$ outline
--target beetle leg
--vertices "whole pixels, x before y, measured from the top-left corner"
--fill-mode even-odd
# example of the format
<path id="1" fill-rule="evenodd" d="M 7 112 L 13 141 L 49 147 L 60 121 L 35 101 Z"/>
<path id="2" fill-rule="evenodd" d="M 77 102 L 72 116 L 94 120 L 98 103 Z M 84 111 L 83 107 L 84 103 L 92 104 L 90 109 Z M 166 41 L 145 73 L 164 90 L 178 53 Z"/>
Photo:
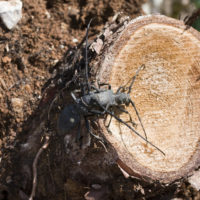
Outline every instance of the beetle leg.
<path id="1" fill-rule="evenodd" d="M 91 85 L 91 88 L 95 90 L 97 90 L 95 91 L 99 93 L 104 91 L 106 90 L 102 90 L 97 88 L 93 85 Z"/>
<path id="2" fill-rule="evenodd" d="M 108 129 L 112 120 L 112 116 L 111 115 L 108 125 L 105 126 L 107 127 Z"/>
<path id="3" fill-rule="evenodd" d="M 126 123 L 130 122 L 134 128 L 136 126 L 138 125 L 133 121 L 131 116 L 129 112 L 124 109 L 120 107 L 116 108 L 120 110 L 120 111 L 125 113 L 128 114 L 129 118 L 129 121 L 126 121 Z M 108 125 L 105 126 L 108 128 L 109 128 L 113 115 L 112 117 L 111 115 Z M 112 113 L 114 114 L 113 111 Z M 146 139 L 147 139 L 147 138 L 146 137 Z"/>
<path id="4" fill-rule="evenodd" d="M 147 139 L 147 135 L 144 127 L 141 119 L 138 111 L 137 110 L 137 109 L 133 101 L 130 99 L 130 102 L 133 107 L 140 122 L 142 128 L 145 135 L 146 140 Z"/>
<path id="5" fill-rule="evenodd" d="M 78 129 L 76 138 L 76 142 L 80 142 L 79 141 L 81 137 L 81 120 L 78 124 Z"/>
<path id="6" fill-rule="evenodd" d="M 78 101 L 74 93 L 72 92 L 71 91 L 71 95 L 73 99 L 77 104 L 78 102 Z"/>
<path id="7" fill-rule="evenodd" d="M 81 92 L 82 96 L 86 95 L 86 90 L 85 85 L 81 83 L 80 85 L 81 89 Z"/>
<path id="8" fill-rule="evenodd" d="M 102 115 L 106 114 L 107 111 L 105 109 L 102 113 L 102 111 L 95 110 L 91 110 L 89 111 L 93 114 Z M 109 133 L 111 133 L 111 131 L 109 129 L 110 124 L 112 119 L 112 115 L 109 121 L 108 125 L 105 125 L 108 130 Z M 93 134 L 92 133 L 92 135 L 93 135 Z"/>
<path id="9" fill-rule="evenodd" d="M 126 110 L 120 107 L 117 107 L 120 111 L 125 113 L 128 114 L 129 118 L 129 119 L 128 123 L 129 121 L 133 126 L 137 126 L 137 124 L 133 121 L 131 116 L 129 112 Z M 147 138 L 146 137 L 146 139 L 147 139 Z"/>
<path id="10" fill-rule="evenodd" d="M 103 141 L 104 140 L 100 137 L 96 135 L 91 131 L 90 124 L 87 118 L 85 116 L 85 121 L 86 127 L 89 133 L 90 134 L 98 140 L 99 140 Z"/>
<path id="11" fill-rule="evenodd" d="M 92 109 L 88 111 L 91 112 L 89 113 L 100 115 L 104 115 L 105 113 L 105 111 L 94 110 Z"/>
<path id="12" fill-rule="evenodd" d="M 100 83 L 98 80 L 97 83 L 99 88 L 102 86 L 107 85 L 108 86 L 108 90 L 112 89 L 111 88 L 111 85 L 108 83 Z"/>
<path id="13" fill-rule="evenodd" d="M 115 94 L 121 93 L 120 92 L 120 90 L 123 90 L 124 92 L 125 88 L 124 86 L 120 86 L 117 90 Z"/>
<path id="14" fill-rule="evenodd" d="M 99 107 L 104 109 L 102 110 L 104 111 L 94 110 L 93 109 L 89 110 L 90 113 L 102 115 L 106 114 L 106 112 L 110 106 L 110 104 L 107 104 L 105 109 L 103 106 L 101 106 Z M 98 106 L 100 105 L 98 101 L 94 100 L 94 103 L 95 101 Z"/>

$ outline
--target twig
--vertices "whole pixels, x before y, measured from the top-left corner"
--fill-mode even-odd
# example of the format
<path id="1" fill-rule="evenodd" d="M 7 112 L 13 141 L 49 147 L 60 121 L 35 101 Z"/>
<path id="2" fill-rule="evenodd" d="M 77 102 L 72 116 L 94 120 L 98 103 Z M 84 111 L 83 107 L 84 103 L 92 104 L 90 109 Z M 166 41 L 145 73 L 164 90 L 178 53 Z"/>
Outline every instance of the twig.
<path id="1" fill-rule="evenodd" d="M 184 19 L 184 23 L 188 26 L 192 26 L 195 21 L 199 18 L 200 13 L 200 9 L 196 10 L 195 13 L 194 11 L 190 17 L 188 16 Z"/>
<path id="2" fill-rule="evenodd" d="M 8 90 L 10 90 L 14 87 L 15 87 L 23 83 L 27 83 L 25 81 L 27 80 L 21 79 L 19 80 L 8 88 Z"/>
<path id="3" fill-rule="evenodd" d="M 33 199 L 35 195 L 37 183 L 37 166 L 38 160 L 41 154 L 44 150 L 45 149 L 48 147 L 49 143 L 49 138 L 50 137 L 46 136 L 44 144 L 40 148 L 37 153 L 33 162 L 32 169 L 33 167 L 33 182 L 31 196 L 30 194 L 29 200 L 33 200 Z"/>
<path id="4" fill-rule="evenodd" d="M 108 151 L 104 143 L 100 140 L 97 141 L 103 146 L 103 147 L 106 153 L 108 153 Z"/>

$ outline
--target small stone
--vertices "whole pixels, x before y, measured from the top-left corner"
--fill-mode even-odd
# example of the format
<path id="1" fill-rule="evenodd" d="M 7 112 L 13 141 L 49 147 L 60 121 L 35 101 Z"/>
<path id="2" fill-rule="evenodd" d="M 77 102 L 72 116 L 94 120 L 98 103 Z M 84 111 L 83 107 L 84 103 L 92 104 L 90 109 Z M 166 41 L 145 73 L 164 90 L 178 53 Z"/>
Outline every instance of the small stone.
<path id="1" fill-rule="evenodd" d="M 65 46 L 61 44 L 60 47 L 62 49 L 66 48 L 65 47 Z"/>
<path id="2" fill-rule="evenodd" d="M 103 46 L 103 41 L 101 39 L 97 39 L 97 41 L 96 42 L 92 44 L 92 49 L 98 54 L 100 54 L 100 52 Z"/>
<path id="3" fill-rule="evenodd" d="M 31 86 L 28 84 L 27 83 L 24 87 L 24 89 L 27 91 L 25 92 L 31 93 L 32 91 Z"/>
<path id="4" fill-rule="evenodd" d="M 193 186 L 192 187 L 199 191 L 200 189 L 200 170 L 198 170 L 194 172 L 192 176 L 188 178 L 189 183 Z"/>
<path id="5" fill-rule="evenodd" d="M 92 184 L 91 187 L 96 190 L 102 189 L 101 188 L 102 186 L 98 184 Z"/>
<path id="6" fill-rule="evenodd" d="M 9 56 L 4 56 L 2 59 L 3 64 L 4 63 L 8 63 L 11 62 L 11 58 L 7 57 Z"/>
<path id="7" fill-rule="evenodd" d="M 40 88 L 40 83 L 41 82 L 37 81 L 36 80 L 35 85 L 37 88 Z"/>
<path id="8" fill-rule="evenodd" d="M 16 137 L 16 133 L 12 128 L 10 131 L 11 136 L 14 138 Z"/>
<path id="9" fill-rule="evenodd" d="M 0 84 L 4 90 L 7 90 L 7 87 L 5 82 L 3 78 L 0 78 Z"/>
<path id="10" fill-rule="evenodd" d="M 78 39 L 74 38 L 72 40 L 73 43 L 77 43 L 78 41 Z"/>
<path id="11" fill-rule="evenodd" d="M 70 17 L 75 16 L 77 16 L 79 12 L 79 10 L 77 8 L 73 7 L 69 6 L 71 7 L 68 7 L 68 14 Z"/>
<path id="12" fill-rule="evenodd" d="M 8 52 L 10 51 L 8 43 L 7 43 L 5 47 L 5 51 Z"/>
<path id="13" fill-rule="evenodd" d="M 12 181 L 12 180 L 11 176 L 7 176 L 6 179 L 6 183 L 11 183 Z"/>
<path id="14" fill-rule="evenodd" d="M 55 64 L 59 62 L 58 61 L 60 60 L 57 59 L 53 60 L 54 65 Z"/>
<path id="15" fill-rule="evenodd" d="M 22 110 L 23 104 L 23 100 L 19 98 L 12 98 L 11 101 L 12 107 L 15 112 L 21 112 Z"/>
<path id="16" fill-rule="evenodd" d="M 61 23 L 61 29 L 62 31 L 66 31 L 68 26 L 67 25 L 66 23 L 62 22 Z"/>
<path id="17" fill-rule="evenodd" d="M 105 200 L 108 200 L 109 198 L 109 191 L 107 186 L 103 186 L 103 187 L 97 190 L 92 189 L 85 194 L 84 197 L 86 200 L 103 200 L 101 199 Z"/>
<path id="18" fill-rule="evenodd" d="M 8 1 L 0 1 L 0 17 L 5 26 L 10 30 L 15 27 L 18 22 L 22 17 L 22 4 L 21 0 L 12 0 Z"/>
<path id="19" fill-rule="evenodd" d="M 51 17 L 50 13 L 47 11 L 45 11 L 45 15 L 46 15 L 49 20 Z"/>

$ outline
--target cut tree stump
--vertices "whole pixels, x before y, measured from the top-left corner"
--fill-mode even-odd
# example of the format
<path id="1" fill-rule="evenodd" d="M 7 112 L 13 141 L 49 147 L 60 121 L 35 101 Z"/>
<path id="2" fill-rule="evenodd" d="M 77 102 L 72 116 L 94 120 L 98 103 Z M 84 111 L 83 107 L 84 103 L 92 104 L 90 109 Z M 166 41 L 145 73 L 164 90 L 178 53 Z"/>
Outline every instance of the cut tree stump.
<path id="1" fill-rule="evenodd" d="M 124 125 L 113 119 L 112 120 L 109 128 L 111 132 L 110 134 L 104 124 L 110 120 L 108 116 L 106 121 L 100 120 L 101 127 L 106 138 L 113 146 L 118 156 L 118 165 L 131 176 L 135 176 L 147 180 L 159 181 L 163 183 L 170 183 L 188 175 L 200 164 L 200 148 L 199 144 L 200 134 L 200 103 L 199 99 L 200 89 L 200 33 L 192 28 L 187 26 L 181 21 L 160 15 L 140 17 L 128 22 L 124 29 L 120 32 L 113 42 L 114 43 L 103 51 L 104 57 L 98 65 L 98 73 L 97 78 L 102 82 L 110 83 L 114 92 L 119 86 L 123 86 L 127 84 L 135 74 L 137 70 L 141 65 L 145 65 L 145 69 L 141 70 L 134 83 L 132 91 L 130 95 L 136 106 L 146 131 L 148 140 L 162 150 L 166 154 L 164 155 L 152 146 L 148 144 L 140 138 Z M 131 115 L 134 121 L 138 125 L 134 128 L 144 137 L 144 133 L 134 110 L 131 105 L 125 108 Z M 118 116 L 125 121 L 130 120 L 127 114 L 118 112 Z"/>

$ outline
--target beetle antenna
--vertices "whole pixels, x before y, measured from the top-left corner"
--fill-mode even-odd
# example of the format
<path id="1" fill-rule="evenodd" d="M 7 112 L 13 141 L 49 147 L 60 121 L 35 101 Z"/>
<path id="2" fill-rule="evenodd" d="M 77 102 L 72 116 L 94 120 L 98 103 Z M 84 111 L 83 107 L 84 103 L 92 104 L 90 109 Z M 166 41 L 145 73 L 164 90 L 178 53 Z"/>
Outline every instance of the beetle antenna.
<path id="1" fill-rule="evenodd" d="M 165 153 L 159 148 L 149 141 L 144 137 L 141 135 L 135 130 L 125 122 L 121 119 L 113 114 L 112 112 L 106 111 L 106 112 L 112 116 L 117 120 L 126 126 L 131 130 L 138 136 L 152 146 L 160 152 L 165 156 Z"/>
<path id="2" fill-rule="evenodd" d="M 87 83 L 88 94 L 90 92 L 91 88 L 90 83 L 89 85 L 88 72 L 88 48 L 87 50 L 88 46 L 88 34 L 90 26 L 91 23 L 93 19 L 90 19 L 90 20 L 87 26 L 86 35 L 86 40 L 85 55 L 85 75 Z"/>
<path id="3" fill-rule="evenodd" d="M 149 141 L 134 129 L 129 125 L 121 119 L 113 114 L 113 113 L 109 111 L 103 106 L 99 104 L 98 104 L 105 112 L 105 113 L 109 114 L 115 118 L 117 120 L 126 126 L 131 130 L 138 136 L 152 146 L 160 152 L 165 156 L 165 153 L 159 148 Z"/>
<path id="4" fill-rule="evenodd" d="M 132 87 L 137 76 L 139 73 L 141 69 L 142 71 L 145 67 L 145 66 L 143 63 L 137 70 L 135 75 L 133 76 L 132 81 L 130 85 L 128 91 L 128 93 L 129 95 L 132 89 Z"/>

